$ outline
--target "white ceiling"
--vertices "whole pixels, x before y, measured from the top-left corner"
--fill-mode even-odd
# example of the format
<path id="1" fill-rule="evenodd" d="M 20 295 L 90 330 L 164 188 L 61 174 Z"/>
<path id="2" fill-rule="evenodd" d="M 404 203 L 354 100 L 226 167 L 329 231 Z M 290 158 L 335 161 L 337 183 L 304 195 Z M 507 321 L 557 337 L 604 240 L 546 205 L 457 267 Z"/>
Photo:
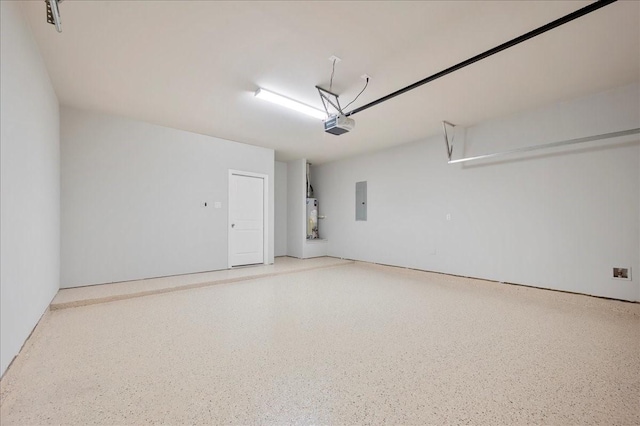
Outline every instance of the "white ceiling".
<path id="1" fill-rule="evenodd" d="M 355 130 L 339 137 L 323 133 L 321 121 L 255 99 L 253 94 L 259 86 L 320 108 L 321 103 L 314 85 L 328 86 L 331 69 L 330 55 L 339 55 L 333 87 L 345 105 L 362 89 L 361 73 L 372 75 L 368 89 L 352 107 L 360 106 L 580 8 L 590 2 L 571 1 L 309 2 L 99 1 L 65 1 L 60 7 L 64 31 L 60 35 L 46 22 L 44 1 L 27 2 L 24 7 L 61 104 L 120 115 L 166 126 L 275 149 L 277 160 L 303 158 L 318 163 L 421 139 L 439 133 L 441 119 L 465 126 L 546 104 L 640 81 L 640 2 L 618 2 L 473 65 L 353 116 L 357 122 Z"/>

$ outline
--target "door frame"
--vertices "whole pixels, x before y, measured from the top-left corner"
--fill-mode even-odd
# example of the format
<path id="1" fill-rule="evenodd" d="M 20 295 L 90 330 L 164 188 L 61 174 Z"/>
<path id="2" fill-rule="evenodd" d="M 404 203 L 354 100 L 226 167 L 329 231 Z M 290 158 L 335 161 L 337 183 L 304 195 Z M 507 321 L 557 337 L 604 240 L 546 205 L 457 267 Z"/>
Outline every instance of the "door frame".
<path id="1" fill-rule="evenodd" d="M 269 178 L 267 174 L 242 171 L 229 169 L 228 174 L 228 212 L 227 229 L 228 251 L 227 263 L 228 269 L 232 269 L 231 260 L 231 238 L 230 234 L 231 226 L 231 179 L 232 175 L 244 176 L 246 177 L 259 178 L 263 180 L 263 264 L 268 265 L 269 263 L 269 225 L 269 202 L 268 204 L 269 196 Z"/>

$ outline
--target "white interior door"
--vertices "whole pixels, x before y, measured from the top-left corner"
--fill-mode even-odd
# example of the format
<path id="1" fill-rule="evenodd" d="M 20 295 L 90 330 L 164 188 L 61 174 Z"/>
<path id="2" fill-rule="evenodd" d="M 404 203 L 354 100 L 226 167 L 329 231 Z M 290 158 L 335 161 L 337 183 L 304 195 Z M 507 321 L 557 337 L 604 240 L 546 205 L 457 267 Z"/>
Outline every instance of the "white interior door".
<path id="1" fill-rule="evenodd" d="M 264 263 L 264 179 L 260 177 L 249 176 L 231 173 L 229 177 L 229 266 L 234 266 Z"/>

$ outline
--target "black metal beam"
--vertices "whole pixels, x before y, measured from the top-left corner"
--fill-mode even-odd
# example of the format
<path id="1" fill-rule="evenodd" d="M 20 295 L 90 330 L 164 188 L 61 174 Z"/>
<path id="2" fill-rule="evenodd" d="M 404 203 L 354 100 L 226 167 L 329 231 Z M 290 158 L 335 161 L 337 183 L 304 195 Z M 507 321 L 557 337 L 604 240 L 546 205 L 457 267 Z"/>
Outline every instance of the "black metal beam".
<path id="1" fill-rule="evenodd" d="M 408 86 L 353 110 L 344 115 L 351 116 L 416 88 L 486 58 L 544 33 L 555 28 L 588 14 L 617 1 L 618 0 L 599 0 L 591 4 L 520 36 L 475 56 Z"/>

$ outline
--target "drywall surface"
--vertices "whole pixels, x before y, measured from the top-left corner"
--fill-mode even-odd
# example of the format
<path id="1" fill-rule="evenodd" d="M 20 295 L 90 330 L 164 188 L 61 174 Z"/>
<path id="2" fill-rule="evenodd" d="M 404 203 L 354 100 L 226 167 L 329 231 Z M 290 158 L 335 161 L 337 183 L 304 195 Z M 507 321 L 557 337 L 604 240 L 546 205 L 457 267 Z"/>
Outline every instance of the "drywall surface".
<path id="1" fill-rule="evenodd" d="M 327 239 L 320 239 L 316 240 L 305 240 L 303 248 L 304 249 L 303 258 L 307 259 L 310 258 L 327 256 L 328 252 Z"/>
<path id="2" fill-rule="evenodd" d="M 4 372 L 35 326 L 59 288 L 60 235 L 60 164 L 59 111 L 58 101 L 39 51 L 18 2 L 2 1 L 0 5 L 1 29 L 0 90 L 0 141 L 1 174 L 0 231 L 1 246 L 0 256 L 0 376 Z"/>
<path id="3" fill-rule="evenodd" d="M 314 188 L 323 204 L 323 236 L 328 239 L 329 255 L 353 259 L 628 300 L 640 300 L 640 264 L 639 219 L 640 215 L 639 136 L 626 137 L 463 164 L 448 165 L 442 136 L 379 152 L 313 167 Z M 482 154 L 507 149 L 640 127 L 640 91 L 637 84 L 481 124 L 456 135 L 454 158 Z M 368 181 L 368 221 L 355 221 L 355 184 L 359 181 Z M 632 267 L 633 281 L 612 279 L 612 267 Z"/>
<path id="4" fill-rule="evenodd" d="M 265 256 L 273 264 L 274 208 L 274 150 L 266 149 L 122 118 L 65 107 L 61 109 L 62 249 L 61 287 L 70 287 L 215 270 L 226 269 L 228 256 L 228 169 L 267 174 L 269 178 L 269 249 Z"/>
<path id="5" fill-rule="evenodd" d="M 274 173 L 275 175 L 275 197 L 274 195 L 275 203 L 275 233 L 274 238 L 275 256 L 287 256 L 287 197 L 287 164 L 284 162 L 280 162 L 276 161 Z"/>
<path id="6" fill-rule="evenodd" d="M 287 205 L 288 203 L 287 218 L 288 225 L 287 232 L 287 252 L 289 256 L 300 258 L 304 258 L 304 245 L 306 237 L 305 231 L 306 203 L 306 159 L 300 159 L 291 161 L 287 163 Z"/>

